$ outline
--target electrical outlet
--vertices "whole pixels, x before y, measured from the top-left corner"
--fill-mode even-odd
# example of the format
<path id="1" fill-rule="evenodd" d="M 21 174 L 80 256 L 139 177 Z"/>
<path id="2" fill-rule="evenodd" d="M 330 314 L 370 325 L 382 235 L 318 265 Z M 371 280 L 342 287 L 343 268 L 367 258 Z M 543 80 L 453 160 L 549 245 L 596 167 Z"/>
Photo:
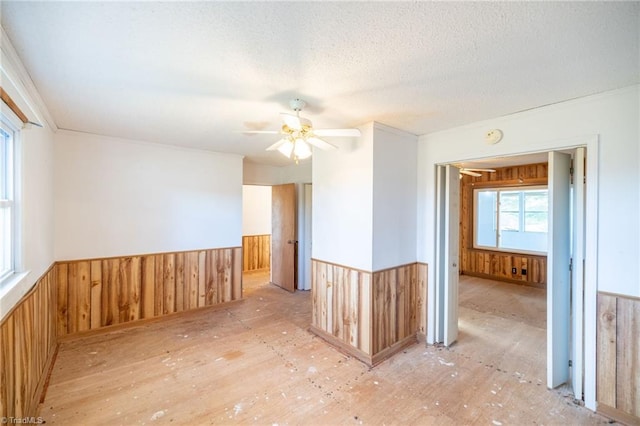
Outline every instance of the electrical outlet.
<path id="1" fill-rule="evenodd" d="M 522 275 L 525 276 L 527 275 L 527 271 L 526 269 L 522 269 L 521 272 Z"/>
<path id="2" fill-rule="evenodd" d="M 512 270 L 512 274 L 517 274 L 517 268 L 513 267 Z"/>

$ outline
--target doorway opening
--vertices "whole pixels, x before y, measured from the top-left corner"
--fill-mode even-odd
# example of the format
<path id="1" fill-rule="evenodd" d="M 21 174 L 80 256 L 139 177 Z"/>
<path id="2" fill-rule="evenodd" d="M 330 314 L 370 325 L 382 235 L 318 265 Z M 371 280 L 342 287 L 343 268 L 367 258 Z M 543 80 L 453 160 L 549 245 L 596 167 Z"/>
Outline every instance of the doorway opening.
<path id="1" fill-rule="evenodd" d="M 279 185 L 243 185 L 243 297 L 247 297 L 260 287 L 268 285 L 274 285 L 290 292 L 298 290 L 311 290 L 311 184 L 291 184 Z"/>
<path id="2" fill-rule="evenodd" d="M 547 387 L 554 388 L 565 383 L 571 383 L 576 399 L 583 399 L 584 379 L 584 303 L 585 206 L 585 148 L 579 147 L 564 152 L 552 151 L 548 154 L 549 206 L 548 218 L 549 229 L 547 260 L 546 307 L 538 294 L 534 306 L 540 306 L 527 321 L 533 321 L 546 326 L 546 360 L 539 344 L 537 356 L 545 361 Z M 435 338 L 447 345 L 451 345 L 457 340 L 469 337 L 468 330 L 473 329 L 474 321 L 470 323 L 460 311 L 474 305 L 479 306 L 480 299 L 473 300 L 473 289 L 468 285 L 474 285 L 488 289 L 509 285 L 482 281 L 478 278 L 459 280 L 460 274 L 469 263 L 481 259 L 489 269 L 496 269 L 498 275 L 520 278 L 530 270 L 511 257 L 510 262 L 500 260 L 500 253 L 493 255 L 480 250 L 470 253 L 464 251 L 469 245 L 459 233 L 469 231 L 465 227 L 469 219 L 459 216 L 473 214 L 473 208 L 469 209 L 461 198 L 458 168 L 449 164 L 437 166 L 436 251 Z M 504 159 L 489 159 L 471 164 L 465 162 L 464 167 L 488 167 L 488 162 Z M 512 305 L 503 306 L 502 313 L 515 316 Z M 541 316 L 540 308 L 546 310 L 546 322 Z M 523 160 L 516 157 L 506 157 L 510 161 Z M 462 330 L 458 336 L 458 324 Z M 514 176 L 520 181 L 522 176 Z M 494 306 L 494 311 L 500 310 Z"/>
<path id="3" fill-rule="evenodd" d="M 250 296 L 257 288 L 270 282 L 271 266 L 271 236 L 272 232 L 271 215 L 272 201 L 271 186 L 257 185 L 243 185 L 243 234 L 242 239 L 243 263 L 243 297 Z"/>

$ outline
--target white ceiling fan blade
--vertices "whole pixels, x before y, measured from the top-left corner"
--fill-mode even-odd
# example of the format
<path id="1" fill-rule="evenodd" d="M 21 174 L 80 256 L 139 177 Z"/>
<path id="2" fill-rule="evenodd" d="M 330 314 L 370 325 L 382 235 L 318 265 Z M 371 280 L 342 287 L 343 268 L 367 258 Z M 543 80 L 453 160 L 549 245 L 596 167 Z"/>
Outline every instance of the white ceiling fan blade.
<path id="1" fill-rule="evenodd" d="M 249 134 L 278 134 L 282 132 L 275 130 L 246 130 L 244 131 L 238 131 L 238 133 Z"/>
<path id="2" fill-rule="evenodd" d="M 313 136 L 308 138 L 307 137 L 307 142 L 312 145 L 321 149 L 326 150 L 337 149 L 337 146 L 336 146 L 325 141 L 317 137 Z"/>
<path id="3" fill-rule="evenodd" d="M 486 172 L 493 173 L 497 171 L 495 169 L 485 168 L 462 168 L 467 171 L 478 172 Z"/>
<path id="4" fill-rule="evenodd" d="M 313 129 L 314 134 L 318 136 L 341 137 L 358 137 L 362 135 L 359 129 L 352 128 L 350 129 Z"/>
<path id="5" fill-rule="evenodd" d="M 460 173 L 475 177 L 479 177 L 482 176 L 481 174 L 476 172 L 470 171 L 467 169 L 460 169 L 459 171 Z"/>
<path id="6" fill-rule="evenodd" d="M 268 151 L 273 151 L 278 150 L 278 148 L 287 142 L 287 139 L 284 139 L 284 138 L 280 140 L 267 148 L 265 149 Z"/>
<path id="7" fill-rule="evenodd" d="M 286 113 L 281 113 L 282 119 L 285 125 L 291 129 L 296 130 L 301 130 L 302 128 L 302 123 L 299 117 L 298 116 Z"/>

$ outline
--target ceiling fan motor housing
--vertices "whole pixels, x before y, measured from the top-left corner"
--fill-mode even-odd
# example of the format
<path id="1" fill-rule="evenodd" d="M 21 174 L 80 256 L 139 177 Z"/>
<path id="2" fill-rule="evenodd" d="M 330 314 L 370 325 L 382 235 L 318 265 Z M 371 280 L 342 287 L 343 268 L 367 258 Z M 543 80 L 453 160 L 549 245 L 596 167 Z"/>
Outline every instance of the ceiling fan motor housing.
<path id="1" fill-rule="evenodd" d="M 297 112 L 301 111 L 302 109 L 306 104 L 306 102 L 300 99 L 297 98 L 295 99 L 290 100 L 289 104 L 292 110 L 296 111 Z"/>

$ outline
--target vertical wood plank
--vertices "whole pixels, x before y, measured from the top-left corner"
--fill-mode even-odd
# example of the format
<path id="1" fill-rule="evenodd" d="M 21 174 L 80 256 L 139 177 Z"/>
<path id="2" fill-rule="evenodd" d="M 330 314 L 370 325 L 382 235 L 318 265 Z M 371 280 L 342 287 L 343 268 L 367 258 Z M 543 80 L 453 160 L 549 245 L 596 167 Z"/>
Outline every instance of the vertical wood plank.
<path id="1" fill-rule="evenodd" d="M 616 409 L 616 367 L 617 363 L 616 356 L 617 338 L 616 334 L 617 320 L 616 298 L 609 295 L 599 294 L 597 303 L 598 321 L 597 344 L 597 400 L 601 403 L 605 404 Z"/>
<path id="2" fill-rule="evenodd" d="M 185 283 L 185 274 L 184 253 L 176 253 L 175 256 L 175 299 L 176 312 L 184 311 L 185 307 L 184 305 Z"/>
<path id="3" fill-rule="evenodd" d="M 116 301 L 115 316 L 117 323 L 124 323 L 128 321 L 130 308 L 129 303 L 129 294 L 131 271 L 131 258 L 127 257 L 123 258 L 113 259 L 116 270 L 117 281 L 115 281 L 116 285 L 114 286 Z"/>
<path id="4" fill-rule="evenodd" d="M 339 267 L 335 267 L 333 272 L 334 276 L 332 288 L 332 313 L 333 335 L 344 341 L 343 326 L 342 320 L 343 320 L 344 294 L 344 268 Z"/>
<path id="5" fill-rule="evenodd" d="M 237 300 L 242 299 L 243 295 L 242 294 L 243 289 L 242 286 L 242 272 L 241 268 L 242 254 L 240 249 L 236 248 L 233 251 L 233 257 L 232 280 L 232 300 Z"/>
<path id="6" fill-rule="evenodd" d="M 117 324 L 120 322 L 120 305 L 119 290 L 121 286 L 120 267 L 120 259 L 106 259 L 102 261 L 103 279 L 103 295 L 102 302 L 103 326 L 107 326 Z M 105 285 L 107 289 L 106 293 L 104 289 Z"/>
<path id="7" fill-rule="evenodd" d="M 207 256 L 205 251 L 198 252 L 198 306 L 201 307 L 206 306 L 206 301 L 207 293 L 206 295 L 207 285 Z"/>
<path id="8" fill-rule="evenodd" d="M 417 271 L 418 271 L 417 299 L 417 303 L 420 311 L 418 322 L 418 331 L 424 335 L 426 335 L 427 311 L 427 287 L 428 265 L 419 263 Z"/>
<path id="9" fill-rule="evenodd" d="M 163 276 L 164 290 L 164 314 L 169 314 L 175 312 L 176 308 L 176 302 L 175 297 L 176 293 L 175 266 L 175 253 L 164 254 L 164 272 Z"/>
<path id="10" fill-rule="evenodd" d="M 189 291 L 188 304 L 188 309 L 194 309 L 198 307 L 198 282 L 199 272 L 198 265 L 199 265 L 198 258 L 198 252 L 191 252 L 187 254 L 188 262 L 187 261 L 188 268 L 188 286 Z"/>
<path id="11" fill-rule="evenodd" d="M 129 285 L 128 288 L 129 291 L 128 296 L 128 321 L 134 321 L 140 319 L 142 316 L 141 294 L 142 290 L 142 284 L 141 259 L 139 256 L 131 257 L 128 280 Z"/>
<path id="12" fill-rule="evenodd" d="M 348 280 L 349 284 L 349 301 L 347 306 L 349 319 L 348 332 L 349 339 L 348 343 L 355 347 L 360 349 L 359 324 L 361 320 L 359 316 L 359 309 L 361 305 L 360 300 L 360 291 L 361 285 L 359 277 L 360 273 L 356 271 L 350 271 Z"/>
<path id="13" fill-rule="evenodd" d="M 325 331 L 333 335 L 335 331 L 334 329 L 333 316 L 334 305 L 335 301 L 333 293 L 334 293 L 335 273 L 337 268 L 332 265 L 328 265 L 326 272 L 326 297 L 324 301 L 324 307 L 323 311 L 325 316 L 326 317 L 322 319 L 325 321 Z"/>
<path id="14" fill-rule="evenodd" d="M 15 334 L 16 326 L 16 315 L 11 315 L 3 322 L 3 332 L 2 334 L 5 338 L 3 344 L 0 348 L 2 352 L 2 357 L 6 366 L 3 365 L 3 370 L 5 373 L 4 378 L 6 382 L 6 386 L 0 386 L 0 388 L 3 392 L 7 412 L 16 414 L 15 408 L 16 404 L 16 395 L 17 391 L 16 378 L 16 370 L 13 366 L 16 364 L 15 357 L 15 346 L 16 338 Z"/>
<path id="15" fill-rule="evenodd" d="M 68 266 L 68 313 L 69 317 L 68 324 L 68 332 L 70 335 L 79 331 L 78 326 L 80 313 L 78 305 L 78 263 L 70 263 Z"/>
<path id="16" fill-rule="evenodd" d="M 156 316 L 161 316 L 165 314 L 165 303 L 164 270 L 164 255 L 155 255 L 155 298 L 154 311 Z"/>
<path id="17" fill-rule="evenodd" d="M 216 260 L 216 256 L 215 252 L 207 251 L 205 257 L 205 275 L 206 279 L 205 288 L 205 306 L 209 306 L 215 303 L 216 297 L 215 293 L 216 291 L 217 283 L 215 282 L 217 277 Z"/>
<path id="18" fill-rule="evenodd" d="M 91 295 L 91 310 L 90 329 L 97 329 L 102 326 L 101 319 L 102 291 L 102 264 L 100 260 L 95 260 L 90 262 Z"/>
<path id="19" fill-rule="evenodd" d="M 218 272 L 219 276 L 218 285 L 219 290 L 218 291 L 219 296 L 218 299 L 218 303 L 223 302 L 227 302 L 231 300 L 231 287 L 232 283 L 231 278 L 231 270 L 233 265 L 232 260 L 232 253 L 230 249 L 220 250 L 219 263 L 219 268 Z"/>
<path id="20" fill-rule="evenodd" d="M 623 412 L 640 418 L 640 300 L 618 297 L 617 302 L 616 327 L 616 371 L 616 407 Z"/>
<path id="21" fill-rule="evenodd" d="M 151 318 L 155 316 L 155 256 L 144 256 L 141 261 L 142 262 L 141 305 L 142 307 L 141 318 Z"/>
<path id="22" fill-rule="evenodd" d="M 58 336 L 64 336 L 69 332 L 68 325 L 68 264 L 64 263 L 61 263 L 55 266 L 56 271 L 57 309 L 57 332 Z"/>
<path id="23" fill-rule="evenodd" d="M 358 277 L 358 282 L 360 289 L 359 312 L 360 323 L 359 326 L 359 349 L 369 355 L 373 355 L 372 345 L 372 341 L 371 337 L 373 333 L 371 320 L 372 314 L 372 293 L 371 289 L 372 275 L 368 273 L 360 273 Z"/>

